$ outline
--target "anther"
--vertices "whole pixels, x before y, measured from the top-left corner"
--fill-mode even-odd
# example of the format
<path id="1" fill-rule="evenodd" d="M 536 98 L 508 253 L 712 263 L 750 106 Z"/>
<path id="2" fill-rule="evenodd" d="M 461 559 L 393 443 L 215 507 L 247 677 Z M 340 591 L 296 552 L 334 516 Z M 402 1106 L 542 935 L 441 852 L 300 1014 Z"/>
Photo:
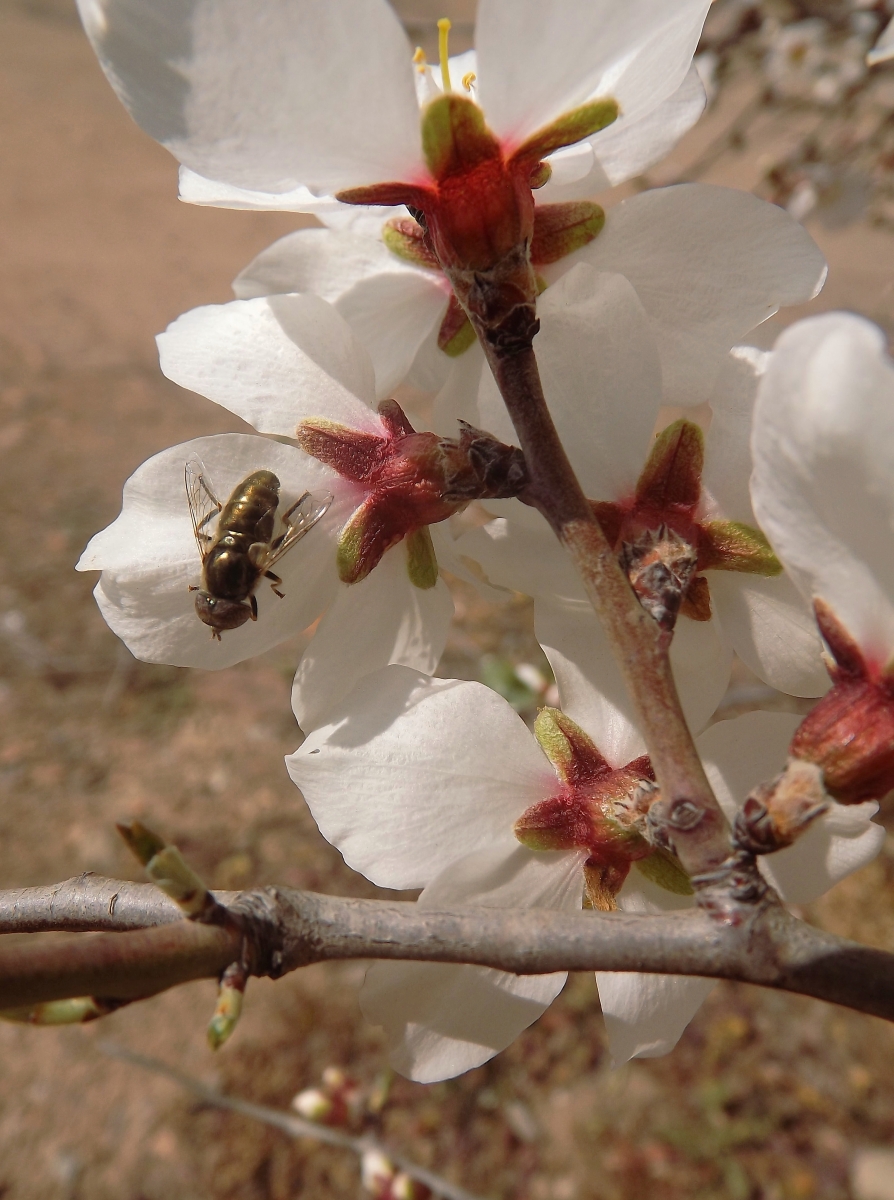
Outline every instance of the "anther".
<path id="1" fill-rule="evenodd" d="M 478 76 L 473 72 L 467 72 L 462 78 L 462 86 L 467 92 L 471 92 L 473 84 L 474 84 Z"/>
<path id="2" fill-rule="evenodd" d="M 449 34 L 452 24 L 448 18 L 440 18 L 437 23 L 439 34 L 439 52 L 442 83 L 444 92 L 448 93 L 452 90 L 449 72 L 449 52 L 448 48 Z"/>
<path id="3" fill-rule="evenodd" d="M 424 51 L 421 47 L 417 47 L 414 53 L 412 60 L 417 70 L 420 74 L 424 74 L 428 66 Z"/>

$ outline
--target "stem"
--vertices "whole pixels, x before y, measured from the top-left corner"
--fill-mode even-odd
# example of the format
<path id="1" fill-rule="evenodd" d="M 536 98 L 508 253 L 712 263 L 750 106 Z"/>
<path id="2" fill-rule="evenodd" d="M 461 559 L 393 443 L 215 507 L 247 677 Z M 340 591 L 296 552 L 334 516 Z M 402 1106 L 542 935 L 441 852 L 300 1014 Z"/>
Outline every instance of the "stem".
<path id="1" fill-rule="evenodd" d="M 580 573 L 589 599 L 602 622 L 632 696 L 661 791 L 660 812 L 678 855 L 691 877 L 714 873 L 730 855 L 729 827 L 710 787 L 680 705 L 669 662 L 670 639 L 643 608 L 634 593 L 581 488 L 548 411 L 532 346 L 503 350 L 489 341 L 483 328 L 478 333 L 520 441 L 527 462 L 530 481 L 529 496 L 550 523 Z"/>
<path id="2" fill-rule="evenodd" d="M 71 929 L 68 893 L 80 928 L 84 929 L 92 893 L 99 925 L 108 929 L 107 897 L 111 886 L 131 888 L 130 911 L 121 921 L 126 931 L 0 947 L 0 1010 L 85 995 L 129 1001 L 197 978 L 215 977 L 235 959 L 249 964 L 249 974 L 278 976 L 313 962 L 363 958 L 480 965 L 518 974 L 600 970 L 685 975 L 736 980 L 796 992 L 894 1021 L 894 954 L 858 945 L 799 922 L 769 895 L 750 906 L 738 922 L 724 926 L 700 909 L 659 915 L 587 912 L 570 914 L 541 909 L 513 910 L 484 909 L 426 910 L 411 902 L 386 902 L 327 896 L 285 888 L 269 888 L 233 894 L 225 925 L 210 925 L 182 919 L 170 924 L 170 911 L 157 907 L 153 885 L 122 885 L 92 876 L 57 885 L 51 910 L 43 888 L 0 893 L 0 916 L 13 903 L 29 906 L 31 929 Z M 131 931 L 142 898 L 148 929 Z M 44 922 L 38 922 L 37 906 L 45 903 Z"/>

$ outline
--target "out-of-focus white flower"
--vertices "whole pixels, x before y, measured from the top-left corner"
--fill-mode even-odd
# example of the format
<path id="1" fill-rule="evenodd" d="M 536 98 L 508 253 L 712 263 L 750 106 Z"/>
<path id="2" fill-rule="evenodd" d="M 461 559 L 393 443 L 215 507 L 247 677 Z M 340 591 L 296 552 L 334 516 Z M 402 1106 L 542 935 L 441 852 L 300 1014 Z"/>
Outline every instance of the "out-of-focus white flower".
<path id="1" fill-rule="evenodd" d="M 755 391 L 766 356 L 744 347 L 729 357 L 711 398 L 712 420 L 705 438 L 694 424 L 675 424 L 655 443 L 652 435 L 662 403 L 661 371 L 646 315 L 630 285 L 619 275 L 599 274 L 581 263 L 540 298 L 541 330 L 535 344 L 549 408 L 584 491 L 594 502 L 609 537 L 619 550 L 659 539 L 658 552 L 679 541 L 681 614 L 676 624 L 670 657 L 684 708 L 694 729 L 704 727 L 726 690 L 733 650 L 770 685 L 795 694 L 818 695 L 827 687 L 820 642 L 809 610 L 780 570 L 756 525 L 747 490 L 751 467 L 748 440 Z M 541 515 L 516 501 L 488 502 L 487 509 L 505 515 L 459 538 L 457 551 L 481 564 L 489 581 L 535 597 L 535 628 L 563 694 L 580 686 L 597 689 L 607 707 L 633 721 L 629 698 L 609 646 L 569 560 Z M 469 415 L 504 438 L 512 431 L 490 375 L 479 391 L 478 411 Z"/>
<path id="2" fill-rule="evenodd" d="M 435 472 L 444 466 L 444 441 L 433 435 L 408 435 L 396 405 L 375 412 L 375 381 L 371 361 L 342 318 L 325 302 L 313 296 L 280 296 L 198 309 L 182 316 L 159 339 L 161 366 L 170 379 L 201 392 L 272 437 L 219 434 L 168 449 L 142 465 L 125 486 L 122 513 L 114 523 L 92 539 L 77 567 L 103 571 L 95 595 L 105 619 L 137 657 L 150 661 L 217 669 L 256 655 L 324 617 L 300 665 L 293 698 L 299 722 L 312 721 L 355 680 L 390 661 L 432 671 L 442 651 L 453 610 L 449 592 L 438 572 L 426 521 L 440 520 L 461 505 L 438 504 L 435 488 L 419 484 L 413 463 L 421 456 Z M 331 507 L 305 537 L 280 560 L 282 600 L 260 588 L 259 616 L 213 641 L 197 616 L 188 587 L 200 582 L 201 561 L 184 488 L 184 465 L 194 454 L 200 458 L 222 501 L 254 470 L 272 470 L 281 482 L 280 512 L 307 490 L 315 497 L 333 496 Z M 403 503 L 385 513 L 377 503 L 381 484 L 393 500 L 397 474 L 411 488 Z M 315 457 L 296 446 L 280 444 L 276 437 L 328 443 Z M 358 452 L 373 455 L 363 470 L 353 470 Z"/>
<path id="3" fill-rule="evenodd" d="M 796 323 L 779 338 L 757 398 L 752 442 L 754 467 L 751 489 L 755 510 L 772 544 L 804 596 L 815 605 L 821 630 L 831 655 L 830 668 L 834 686 L 803 723 L 792 745 L 793 755 L 821 765 L 826 788 L 836 797 L 851 801 L 884 795 L 894 784 L 894 392 L 894 365 L 886 355 L 883 332 L 861 317 L 835 312 Z"/>
<path id="4" fill-rule="evenodd" d="M 203 180 L 185 182 L 186 198 L 241 207 L 313 209 L 314 195 L 385 182 L 421 183 L 430 178 L 420 131 L 420 110 L 443 91 L 443 76 L 417 57 L 386 0 L 355 0 L 335 7 L 326 0 L 260 0 L 248 8 L 238 0 L 203 0 L 188 6 L 154 0 L 78 0 L 85 27 L 113 87 L 136 120 Z M 594 99 L 613 97 L 622 115 L 607 132 L 579 134 L 574 151 L 558 151 L 551 190 L 568 199 L 567 189 L 585 187 L 585 196 L 634 175 L 663 155 L 700 114 L 705 98 L 690 64 L 709 4 L 707 0 L 681 0 L 671 8 L 658 0 L 634 0 L 620 7 L 611 0 L 562 0 L 546 8 L 535 0 L 483 0 L 478 9 L 475 52 L 449 60 L 449 79 L 482 106 L 490 128 L 509 151 Z"/>
<path id="5" fill-rule="evenodd" d="M 340 849 L 347 863 L 383 887 L 424 889 L 418 903 L 427 907 L 549 908 L 573 913 L 581 907 L 585 877 L 593 904 L 645 913 L 692 904 L 680 865 L 649 845 L 643 833 L 652 775 L 637 731 L 624 720 L 607 718 L 602 698 L 592 689 L 580 688 L 561 714 L 546 708 L 538 719 L 539 744 L 507 702 L 480 684 L 431 679 L 404 668 L 390 667 L 363 680 L 286 762 L 325 837 Z M 395 1068 L 421 1082 L 446 1078 L 478 1065 L 503 1048 L 540 1015 L 562 988 L 566 975 L 519 977 L 483 967 L 384 962 L 371 968 L 360 1001 L 367 1018 L 385 1027 Z M 612 1054 L 617 1061 L 670 1050 L 712 985 L 704 980 L 601 973 L 597 976 Z M 876 854 L 884 834 L 869 821 L 877 806 L 827 812 L 796 845 L 769 858 L 763 867 L 788 897 L 803 903 Z M 752 787 L 781 767 L 797 717 L 757 713 L 715 726 L 698 741 L 723 804 L 730 815 Z"/>
<path id="6" fill-rule="evenodd" d="M 814 17 L 780 27 L 776 22 L 767 22 L 763 32 L 768 49 L 764 62 L 764 70 L 775 94 L 782 99 L 806 100 L 829 106 L 838 104 L 866 73 L 867 39 L 865 33 L 856 32 L 845 39 L 834 32 L 827 21 L 819 17 Z"/>

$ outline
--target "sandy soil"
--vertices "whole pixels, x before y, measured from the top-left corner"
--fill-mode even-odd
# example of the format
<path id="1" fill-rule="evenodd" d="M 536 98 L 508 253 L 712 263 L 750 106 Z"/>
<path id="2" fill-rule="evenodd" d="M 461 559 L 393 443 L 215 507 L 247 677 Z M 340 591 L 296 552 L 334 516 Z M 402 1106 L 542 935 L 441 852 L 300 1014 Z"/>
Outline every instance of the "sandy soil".
<path id="1" fill-rule="evenodd" d="M 301 640 L 219 675 L 146 667 L 123 653 L 95 611 L 91 580 L 71 569 L 88 537 L 117 514 L 123 480 L 152 452 L 199 433 L 240 428 L 239 421 L 161 378 L 152 337 L 182 310 L 229 299 L 229 280 L 258 250 L 302 221 L 292 216 L 192 209 L 177 202 L 175 162 L 129 121 L 102 77 L 67 1 L 4 2 L 0 8 L 0 140 L 4 146 L 0 230 L 4 285 L 0 301 L 0 458 L 5 508 L 0 533 L 0 878 L 5 886 L 48 882 L 86 870 L 139 877 L 113 832 L 114 819 L 133 814 L 165 830 L 217 887 L 279 882 L 336 892 L 374 895 L 318 834 L 280 763 L 297 739 L 287 695 Z M 384 1133 L 405 1151 L 483 1195 L 535 1200 L 825 1197 L 845 1200 L 854 1149 L 894 1139 L 894 1033 L 888 1025 L 812 1003 L 741 987 L 718 987 L 672 1057 L 612 1071 L 605 1052 L 594 982 L 579 975 L 545 1017 L 497 1061 L 456 1081 L 428 1088 L 397 1080 L 383 1118 Z M 383 1067 L 381 1038 L 360 1019 L 355 996 L 363 965 L 311 968 L 276 984 L 254 981 L 238 1034 L 215 1058 L 203 1041 L 215 991 L 210 983 L 179 990 L 85 1028 L 41 1031 L 0 1024 L 0 1196 L 12 1200 L 277 1200 L 355 1196 L 359 1181 L 354 1159 L 197 1105 L 171 1084 L 104 1058 L 99 1045 L 107 1037 L 162 1058 L 240 1095 L 281 1106 L 334 1062 L 369 1082 Z M 832 231 L 811 226 L 833 267 L 817 308 L 854 307 L 894 329 L 891 233 L 860 224 Z M 742 77 L 653 179 L 664 183 L 694 168 L 707 180 L 755 188 L 768 146 L 792 131 L 756 125 L 745 147 L 721 152 L 707 171 L 697 166 L 755 86 Z M 875 944 L 894 948 L 894 854 L 889 852 L 814 909 L 815 920 Z M 515 660 L 533 656 L 528 607 L 521 601 L 492 613 L 464 591 L 448 670 L 474 675 L 481 653 L 497 650 Z"/>

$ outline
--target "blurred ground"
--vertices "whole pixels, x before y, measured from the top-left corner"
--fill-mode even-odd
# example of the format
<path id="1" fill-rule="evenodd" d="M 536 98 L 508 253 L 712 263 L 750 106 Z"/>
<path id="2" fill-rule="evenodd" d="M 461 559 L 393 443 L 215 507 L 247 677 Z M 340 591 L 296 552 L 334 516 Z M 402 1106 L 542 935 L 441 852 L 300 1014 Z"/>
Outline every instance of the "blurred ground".
<path id="1" fill-rule="evenodd" d="M 139 815 L 168 833 L 216 886 L 277 882 L 341 893 L 376 895 L 318 835 L 280 762 L 297 740 L 287 694 L 300 642 L 218 675 L 143 666 L 121 651 L 92 604 L 92 580 L 71 570 L 87 538 L 117 514 L 122 482 L 150 453 L 199 433 L 240 428 L 236 419 L 167 383 L 157 370 L 153 335 L 189 306 L 228 300 L 230 280 L 255 252 L 301 222 L 292 216 L 192 209 L 177 202 L 175 162 L 130 123 L 99 72 L 67 0 L 4 1 L 0 6 L 0 140 L 3 146 L 0 240 L 4 285 L 0 306 L 0 472 L 4 510 L 0 531 L 0 887 L 48 882 L 85 870 L 138 877 L 111 830 L 116 817 Z M 482 1195 L 523 1200 L 846 1199 L 854 1154 L 864 1146 L 894 1146 L 894 1030 L 886 1024 L 821 1005 L 742 987 L 719 986 L 671 1057 L 612 1071 L 606 1057 L 594 982 L 579 975 L 545 1017 L 493 1063 L 459 1080 L 428 1088 L 397 1080 L 383 1118 L 384 1133 L 404 1151 Z M 333 1062 L 370 1081 L 383 1066 L 380 1036 L 361 1021 L 355 997 L 362 965 L 314 967 L 276 984 L 253 982 L 244 1019 L 231 1044 L 213 1058 L 203 1039 L 215 992 L 210 984 L 185 988 L 82 1029 L 40 1031 L 0 1024 L 0 1196 L 7 1200 L 327 1200 L 358 1195 L 358 1174 L 352 1156 L 284 1138 L 238 1117 L 204 1109 L 172 1085 L 100 1056 L 96 1042 L 106 1036 L 160 1057 L 242 1096 L 282 1107 Z M 797 141 L 806 109 L 766 110 L 756 103 L 762 88 L 748 55 L 729 61 L 718 103 L 650 182 L 694 177 L 760 190 Z M 878 206 L 850 224 L 828 225 L 819 206 L 807 223 L 831 261 L 830 283 L 813 309 L 852 306 L 894 330 L 894 239 Z M 443 672 L 476 675 L 487 653 L 509 662 L 538 661 L 523 601 L 493 612 L 465 592 L 459 595 L 462 620 Z M 894 852 L 888 851 L 809 914 L 829 928 L 894 950 Z M 878 123 L 882 132 L 894 74 L 879 72 Z M 407 3 L 416 31 L 443 8 Z"/>

